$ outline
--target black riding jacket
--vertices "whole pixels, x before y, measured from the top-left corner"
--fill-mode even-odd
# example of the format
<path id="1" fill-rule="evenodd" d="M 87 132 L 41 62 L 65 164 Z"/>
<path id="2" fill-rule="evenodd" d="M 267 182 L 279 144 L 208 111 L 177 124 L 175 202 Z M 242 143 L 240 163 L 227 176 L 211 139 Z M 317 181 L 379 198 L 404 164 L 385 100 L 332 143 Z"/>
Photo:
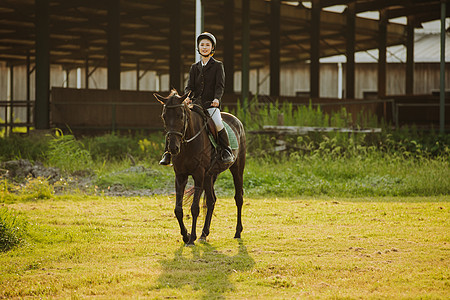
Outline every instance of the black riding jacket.
<path id="1" fill-rule="evenodd" d="M 207 64 L 203 67 L 201 61 L 192 64 L 189 73 L 189 78 L 184 92 L 193 92 L 190 96 L 191 99 L 201 105 L 206 109 L 211 107 L 211 102 L 215 99 L 221 100 L 224 92 L 225 78 L 223 63 L 211 57 Z"/>

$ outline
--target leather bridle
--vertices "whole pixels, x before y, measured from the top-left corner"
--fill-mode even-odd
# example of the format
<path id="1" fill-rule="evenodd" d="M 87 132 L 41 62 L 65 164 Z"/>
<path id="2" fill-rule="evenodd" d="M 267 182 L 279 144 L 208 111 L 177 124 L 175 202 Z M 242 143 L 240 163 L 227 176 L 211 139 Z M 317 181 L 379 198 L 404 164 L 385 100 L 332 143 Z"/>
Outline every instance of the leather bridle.
<path id="1" fill-rule="evenodd" d="M 185 106 L 182 102 L 182 104 L 170 105 L 164 105 L 163 111 L 163 115 L 164 115 L 167 109 L 182 108 L 183 108 L 183 127 L 182 132 L 178 131 L 171 130 L 166 133 L 166 138 L 168 138 L 170 134 L 171 135 L 177 135 L 181 137 L 181 141 L 182 143 L 184 142 L 187 129 L 187 121 L 188 123 L 187 115 L 185 110 Z"/>
<path id="2" fill-rule="evenodd" d="M 166 138 L 168 138 L 170 134 L 171 135 L 177 135 L 181 137 L 181 143 L 188 143 L 192 141 L 200 135 L 202 131 L 206 128 L 208 122 L 204 122 L 204 126 L 192 137 L 186 140 L 185 138 L 188 125 L 188 119 L 186 111 L 186 105 L 184 104 L 177 104 L 173 105 L 164 105 L 163 112 L 163 116 L 165 113 L 166 109 L 171 109 L 183 107 L 183 127 L 182 132 L 178 131 L 171 130 L 166 133 Z"/>

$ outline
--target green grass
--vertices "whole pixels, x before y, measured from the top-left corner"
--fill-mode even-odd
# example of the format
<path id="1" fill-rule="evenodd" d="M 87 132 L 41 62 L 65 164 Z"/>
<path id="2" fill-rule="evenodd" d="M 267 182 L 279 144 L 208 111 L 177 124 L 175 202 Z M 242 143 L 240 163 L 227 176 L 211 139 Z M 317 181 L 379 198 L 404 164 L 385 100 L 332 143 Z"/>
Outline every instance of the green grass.
<path id="1" fill-rule="evenodd" d="M 236 218 L 234 200 L 230 198 L 218 199 L 208 242 L 189 247 L 183 245 L 176 220 L 173 213 L 174 199 L 168 196 L 127 198 L 72 195 L 34 201 L 17 199 L 5 207 L 29 222 L 25 245 L 0 254 L 0 298 L 87 298 L 210 299 L 379 298 L 401 299 L 410 298 L 447 299 L 450 292 L 450 197 L 308 198 L 304 197 L 282 198 L 273 197 L 245 198 L 242 241 L 233 239 Z"/>
<path id="2" fill-rule="evenodd" d="M 450 194 L 450 135 L 440 135 L 433 131 L 423 132 L 413 126 L 392 131 L 387 124 L 378 121 L 372 116 L 362 113 L 355 125 L 351 115 L 343 109 L 330 115 L 324 113 L 319 107 L 301 106 L 294 109 L 290 103 L 261 105 L 256 100 L 249 103 L 238 104 L 235 114 L 244 122 L 247 130 L 258 129 L 267 124 L 275 125 L 279 115 L 284 115 L 285 125 L 304 126 L 353 126 L 357 127 L 380 126 L 384 129 L 381 134 L 315 133 L 300 136 L 282 137 L 289 147 L 288 151 L 277 153 L 271 152 L 280 137 L 247 133 L 247 163 L 244 176 L 245 194 L 252 196 L 272 195 L 289 197 L 298 195 L 351 197 L 372 196 L 429 196 Z M 138 190 L 151 190 L 158 194 L 166 194 L 173 191 L 174 176 L 172 168 L 164 168 L 157 165 L 164 148 L 164 133 L 147 134 L 137 133 L 133 135 L 108 134 L 103 136 L 78 138 L 55 129 L 54 135 L 22 137 L 14 135 L 0 139 L 0 160 L 25 159 L 42 162 L 45 166 L 58 167 L 63 173 L 63 180 L 58 183 L 57 192 L 73 192 L 70 183 L 82 176 L 88 176 L 90 181 L 74 188 L 85 192 L 96 193 L 113 189 L 121 191 Z M 216 187 L 219 195 L 233 196 L 231 175 L 227 172 L 219 177 Z M 17 178 L 13 184 L 26 182 L 25 178 Z M 1 176 L 6 172 L 0 168 Z"/>
<path id="3" fill-rule="evenodd" d="M 437 196 L 450 194 L 450 179 L 449 156 L 429 157 L 407 157 L 395 154 L 388 154 L 378 151 L 370 151 L 365 154 L 358 154 L 346 156 L 320 154 L 302 155 L 294 154 L 289 157 L 248 157 L 244 175 L 244 186 L 245 194 L 253 197 L 268 196 L 280 196 L 284 197 L 299 196 L 355 197 L 402 196 Z M 95 164 L 93 171 L 86 172 L 92 177 L 82 185 L 76 183 L 77 176 L 64 175 L 63 179 L 52 185 L 44 178 L 28 179 L 15 183 L 10 180 L 3 180 L 4 184 L 10 187 L 9 198 L 17 194 L 28 195 L 29 199 L 47 198 L 53 194 L 70 193 L 82 191 L 89 194 L 106 192 L 111 190 L 128 192 L 129 191 L 146 190 L 158 194 L 168 194 L 174 191 L 174 173 L 172 168 L 159 166 L 157 159 L 137 161 L 137 166 L 126 159 Z M 218 196 L 234 196 L 233 182 L 230 172 L 226 171 L 219 176 L 215 186 Z M 188 186 L 193 185 L 190 180 Z"/>
<path id="4" fill-rule="evenodd" d="M 74 135 L 65 135 L 61 132 L 57 131 L 58 133 L 55 138 L 51 139 L 49 143 L 49 150 L 47 156 L 49 166 L 50 165 L 58 168 L 66 172 L 73 172 L 81 170 L 85 170 L 91 167 L 93 163 L 90 152 L 85 149 L 83 144 L 75 139 Z"/>
<path id="5" fill-rule="evenodd" d="M 244 184 L 245 194 L 251 196 L 262 196 L 266 195 L 287 197 L 296 195 L 317 196 L 359 197 L 364 196 L 426 196 L 450 194 L 450 175 L 449 160 L 444 157 L 415 159 L 392 155 L 386 155 L 377 152 L 362 156 L 339 157 L 315 156 L 292 156 L 288 158 L 273 159 L 269 158 L 249 158 L 244 172 Z M 138 166 L 132 166 L 122 163 L 113 164 L 98 173 L 95 185 L 103 190 L 113 186 L 119 186 L 125 190 L 151 189 L 164 194 L 174 190 L 174 173 L 172 168 L 158 166 L 156 161 L 143 163 Z M 216 190 L 219 195 L 226 196 L 234 196 L 232 175 L 227 171 L 219 176 L 216 185 Z"/>
<path id="6" fill-rule="evenodd" d="M 220 175 L 216 184 L 218 199 L 208 242 L 189 247 L 183 245 L 174 213 L 174 170 L 157 164 L 163 149 L 163 134 L 124 136 L 113 134 L 76 140 L 72 135 L 12 136 L 0 139 L 0 157 L 2 161 L 21 158 L 41 162 L 46 166 L 58 166 L 63 172 L 63 178 L 52 185 L 46 178 L 0 179 L 0 224 L 7 240 L 12 242 L 0 256 L 0 298 L 77 298 L 222 299 L 364 298 L 416 298 L 447 299 L 450 294 L 450 205 L 450 135 L 420 132 L 414 127 L 392 132 L 384 126 L 381 135 L 314 134 L 286 139 L 291 147 L 287 153 L 270 153 L 277 140 L 273 137 L 248 135 L 247 163 L 244 175 L 245 202 L 243 217 L 243 240 L 233 240 L 236 217 L 233 182 L 228 171 Z M 286 125 L 325 126 L 353 126 L 350 115 L 344 110 L 328 116 L 318 108 L 303 107 L 293 110 L 289 104 L 262 106 L 254 103 L 244 109 L 239 106 L 237 113 L 250 130 L 277 123 L 278 115 L 283 114 Z M 160 195 L 152 197 L 107 197 L 107 191 L 148 190 Z M 377 121 L 369 116 L 355 126 L 377 126 Z M 190 229 L 189 210 L 186 206 L 186 221 Z M 77 178 L 83 174 L 89 177 L 77 182 Z"/>
<path id="7" fill-rule="evenodd" d="M 450 194 L 450 175 L 449 160 L 444 158 L 426 159 L 406 159 L 401 157 L 387 156 L 375 153 L 364 157 L 360 156 L 352 157 L 298 156 L 282 160 L 260 159 L 248 161 L 244 177 L 244 185 L 247 195 L 258 196 L 267 195 L 288 197 L 294 195 L 307 195 L 314 196 L 321 195 L 343 197 L 382 196 L 410 196 L 445 195 Z M 233 188 L 230 174 L 225 173 L 218 178 L 217 188 Z"/>
<path id="8" fill-rule="evenodd" d="M 26 220 L 19 218 L 15 215 L 6 207 L 2 207 L 0 210 L 0 252 L 5 252 L 21 244 L 26 233 L 27 225 Z"/>
<path id="9" fill-rule="evenodd" d="M 296 195 L 317 196 L 359 197 L 364 196 L 429 196 L 450 194 L 450 149 L 447 141 L 449 136 L 429 136 L 425 139 L 395 137 L 391 133 L 381 137 L 359 135 L 335 134 L 330 136 L 321 134 L 287 139 L 288 143 L 294 147 L 289 152 L 277 153 L 269 152 L 275 143 L 275 139 L 262 136 L 248 135 L 248 144 L 247 163 L 244 175 L 244 186 L 246 194 L 252 196 L 274 195 L 287 197 Z M 161 135 L 155 134 L 147 137 L 137 136 L 121 136 L 113 134 L 92 138 L 77 140 L 71 135 L 45 136 L 46 143 L 29 138 L 11 137 L 7 139 L 0 139 L 0 155 L 3 160 L 14 159 L 10 153 L 18 153 L 17 158 L 26 158 L 41 161 L 47 166 L 57 167 L 62 170 L 63 180 L 57 182 L 57 187 L 49 187 L 44 178 L 40 179 L 45 186 L 39 186 L 38 182 L 23 178 L 18 179 L 11 185 L 22 184 L 17 189 L 33 198 L 49 195 L 42 190 L 54 189 L 59 193 L 81 190 L 90 193 L 97 193 L 113 189 L 117 191 L 148 190 L 158 194 L 166 194 L 173 191 L 174 177 L 172 168 L 157 166 L 163 147 Z M 219 195 L 232 196 L 232 179 L 228 171 L 219 176 L 216 187 Z M 86 183 L 71 189 L 70 183 L 81 176 L 89 177 Z M 35 196 L 30 190 L 39 192 Z M 41 155 L 34 151 L 42 151 Z"/>

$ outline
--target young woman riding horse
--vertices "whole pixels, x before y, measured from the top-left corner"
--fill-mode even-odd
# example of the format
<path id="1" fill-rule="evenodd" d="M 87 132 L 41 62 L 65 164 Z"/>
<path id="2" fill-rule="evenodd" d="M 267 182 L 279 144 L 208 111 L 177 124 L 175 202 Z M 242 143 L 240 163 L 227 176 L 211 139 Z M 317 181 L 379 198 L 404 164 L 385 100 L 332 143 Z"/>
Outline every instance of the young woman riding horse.
<path id="1" fill-rule="evenodd" d="M 203 192 L 205 193 L 207 209 L 204 225 L 200 239 L 205 240 L 209 234 L 211 220 L 217 198 L 214 191 L 214 184 L 219 173 L 229 168 L 232 174 L 235 190 L 235 200 L 237 208 L 237 218 L 235 238 L 240 238 L 243 229 L 241 218 L 243 202 L 243 178 L 246 150 L 245 132 L 242 123 L 234 116 L 228 113 L 221 113 L 219 108 L 224 86 L 224 71 L 222 63 L 212 58 L 216 43 L 215 37 L 209 33 L 203 33 L 197 37 L 198 50 L 202 56 L 202 60 L 191 66 L 190 73 L 185 95 L 180 96 L 174 91 L 166 98 L 155 93 L 155 97 L 163 104 L 162 118 L 166 132 L 166 148 L 163 158 L 160 163 L 164 165 L 169 164 L 172 157 L 175 176 L 176 202 L 174 211 L 185 243 L 192 246 L 197 237 L 196 232 L 196 225 L 199 212 L 199 201 Z M 219 144 L 227 150 L 222 151 L 221 164 L 217 164 L 217 159 L 213 159 L 216 152 L 209 138 L 206 121 L 202 115 L 191 110 L 188 105 L 191 101 L 187 96 L 192 93 L 192 98 L 206 108 L 214 122 L 219 133 Z M 189 234 L 183 222 L 183 200 L 185 188 L 190 175 L 194 181 L 194 194 L 191 206 L 192 224 L 191 232 Z M 233 149 L 230 148 L 228 134 L 224 126 L 224 121 L 233 134 Z M 219 167 L 213 168 L 214 164 Z"/>
<path id="2" fill-rule="evenodd" d="M 200 104 L 204 109 L 206 109 L 214 122 L 218 132 L 218 143 L 223 148 L 221 160 L 225 165 L 230 163 L 235 159 L 229 145 L 229 138 L 222 121 L 220 110 L 220 100 L 224 93 L 225 77 L 223 63 L 217 60 L 212 57 L 216 47 L 216 38 L 211 33 L 205 32 L 197 36 L 197 50 L 201 56 L 201 60 L 191 66 L 189 74 L 189 79 L 184 93 L 190 93 L 190 97 L 187 96 L 186 103 L 190 104 L 192 100 L 196 103 Z M 171 156 L 167 149 L 167 141 L 165 151 L 160 162 L 161 165 L 170 165 Z"/>
<path id="3" fill-rule="evenodd" d="M 205 240 L 209 234 L 211 220 L 217 198 L 214 191 L 214 184 L 219 173 L 229 168 L 233 177 L 235 192 L 235 200 L 237 208 L 237 220 L 235 238 L 240 238 L 243 229 L 241 218 L 243 202 L 243 177 L 246 151 L 245 132 L 242 123 L 234 116 L 228 113 L 222 113 L 223 119 L 231 129 L 236 140 L 237 148 L 232 150 L 235 160 L 224 169 L 215 170 L 210 172 L 213 161 L 214 149 L 208 135 L 204 118 L 199 113 L 192 111 L 185 102 L 187 94 L 181 97 L 174 91 L 166 98 L 156 94 L 154 95 L 163 105 L 162 117 L 167 135 L 168 152 L 173 156 L 173 167 L 175 174 L 176 203 L 174 211 L 179 224 L 183 241 L 189 245 L 193 245 L 197 237 L 196 232 L 196 225 L 199 214 L 199 202 L 201 195 L 205 191 L 207 210 L 204 225 L 200 239 Z M 189 234 L 183 222 L 183 200 L 185 188 L 190 175 L 194 181 L 194 194 L 191 206 L 192 224 L 191 232 Z"/>

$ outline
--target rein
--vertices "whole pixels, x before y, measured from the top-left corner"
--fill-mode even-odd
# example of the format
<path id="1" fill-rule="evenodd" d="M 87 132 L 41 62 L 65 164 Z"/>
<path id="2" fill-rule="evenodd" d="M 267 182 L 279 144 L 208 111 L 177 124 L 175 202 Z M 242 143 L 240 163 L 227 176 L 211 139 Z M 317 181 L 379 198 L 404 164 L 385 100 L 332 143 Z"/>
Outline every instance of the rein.
<path id="1" fill-rule="evenodd" d="M 183 120 L 184 118 L 183 125 L 183 133 L 178 131 L 168 131 L 166 135 L 166 139 L 170 134 L 174 134 L 177 135 L 181 137 L 181 142 L 184 143 L 189 143 L 191 142 L 199 136 L 206 127 L 208 122 L 204 122 L 204 126 L 192 137 L 187 140 L 185 138 L 188 125 L 188 119 L 185 106 L 184 104 L 178 104 L 176 105 L 164 105 L 164 110 L 167 109 L 178 108 L 183 107 L 184 109 Z"/>

